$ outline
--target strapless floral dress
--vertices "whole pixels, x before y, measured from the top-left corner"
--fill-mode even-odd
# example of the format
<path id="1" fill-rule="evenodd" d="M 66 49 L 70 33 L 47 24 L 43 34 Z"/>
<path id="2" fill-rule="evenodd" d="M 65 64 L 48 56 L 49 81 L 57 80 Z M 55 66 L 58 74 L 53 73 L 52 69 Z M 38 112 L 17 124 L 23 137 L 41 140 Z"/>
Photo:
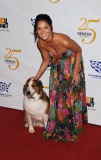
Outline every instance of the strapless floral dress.
<path id="1" fill-rule="evenodd" d="M 70 50 L 67 50 L 69 51 L 63 53 L 62 56 L 56 55 L 49 53 L 50 55 L 50 74 L 49 87 L 50 107 L 50 111 L 49 118 L 46 129 L 44 133 L 44 138 L 48 140 L 49 139 L 53 139 L 56 141 L 61 141 L 65 142 L 70 141 L 76 141 L 77 138 L 82 131 L 82 123 L 87 123 L 87 107 L 86 102 L 85 83 L 85 78 L 84 73 L 83 60 L 81 60 L 80 69 L 80 73 L 81 79 L 78 85 L 71 85 L 69 81 L 73 76 L 73 70 L 75 66 L 75 53 Z M 65 82 L 64 84 L 62 83 Z M 65 83 L 65 88 L 64 86 Z"/>

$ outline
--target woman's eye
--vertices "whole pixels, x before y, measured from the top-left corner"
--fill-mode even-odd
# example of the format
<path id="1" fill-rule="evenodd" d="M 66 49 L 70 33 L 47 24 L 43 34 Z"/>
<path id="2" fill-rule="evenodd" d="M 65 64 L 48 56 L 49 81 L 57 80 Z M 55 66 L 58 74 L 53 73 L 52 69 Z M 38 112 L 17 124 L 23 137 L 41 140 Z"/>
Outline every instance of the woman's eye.
<path id="1" fill-rule="evenodd" d="M 48 27 L 44 27 L 44 29 L 48 29 Z"/>
<path id="2" fill-rule="evenodd" d="M 37 28 L 38 32 L 40 29 L 41 28 Z"/>

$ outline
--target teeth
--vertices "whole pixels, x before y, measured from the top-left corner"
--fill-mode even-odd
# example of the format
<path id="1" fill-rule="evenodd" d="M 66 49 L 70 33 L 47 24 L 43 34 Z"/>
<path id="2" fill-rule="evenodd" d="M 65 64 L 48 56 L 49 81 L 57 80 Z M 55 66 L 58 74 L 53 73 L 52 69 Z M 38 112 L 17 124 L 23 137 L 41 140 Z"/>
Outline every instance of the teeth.
<path id="1" fill-rule="evenodd" d="M 41 35 L 44 36 L 46 35 Z"/>

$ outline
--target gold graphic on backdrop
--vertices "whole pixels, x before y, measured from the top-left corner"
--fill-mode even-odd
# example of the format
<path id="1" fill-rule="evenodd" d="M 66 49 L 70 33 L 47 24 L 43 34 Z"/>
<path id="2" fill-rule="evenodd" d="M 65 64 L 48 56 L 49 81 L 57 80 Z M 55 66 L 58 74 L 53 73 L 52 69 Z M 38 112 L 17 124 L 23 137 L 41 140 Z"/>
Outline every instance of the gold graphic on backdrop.
<path id="1" fill-rule="evenodd" d="M 60 1 L 61 0 L 48 0 L 52 3 L 56 3 Z"/>
<path id="2" fill-rule="evenodd" d="M 15 64 L 16 64 L 14 68 L 10 65 L 8 65 L 8 68 L 12 70 L 16 70 L 19 66 L 19 60 L 12 54 L 21 52 L 21 50 L 14 50 L 13 48 L 13 50 L 9 48 L 7 48 L 5 49 L 9 51 L 8 52 L 6 56 L 4 57 L 15 62 Z"/>
<path id="3" fill-rule="evenodd" d="M 48 89 L 50 88 L 47 86 L 43 86 L 43 88 Z"/>
<path id="4" fill-rule="evenodd" d="M 4 18 L 0 18 L 0 24 L 4 24 Z"/>
<path id="5" fill-rule="evenodd" d="M 85 40 L 83 37 L 82 42 L 85 44 L 89 44 L 93 42 L 94 42 L 94 41 L 96 38 L 96 31 L 93 29 L 89 27 L 90 23 L 96 23 L 100 21 L 100 19 L 94 20 L 90 20 L 92 19 L 87 20 L 86 18 L 81 18 L 81 21 L 83 21 L 83 24 L 77 29 L 79 30 L 83 30 L 91 32 L 90 31 L 93 33 L 93 37 L 92 38 L 89 42 L 85 42 Z"/>

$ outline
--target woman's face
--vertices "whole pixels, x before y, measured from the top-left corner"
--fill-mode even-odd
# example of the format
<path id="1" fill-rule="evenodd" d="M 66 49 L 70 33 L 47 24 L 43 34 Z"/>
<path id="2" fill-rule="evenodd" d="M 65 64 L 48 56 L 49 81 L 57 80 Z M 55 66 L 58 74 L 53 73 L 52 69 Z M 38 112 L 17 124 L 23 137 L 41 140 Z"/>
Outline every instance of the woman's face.
<path id="1" fill-rule="evenodd" d="M 36 31 L 38 35 L 38 37 L 42 39 L 43 40 L 47 41 L 52 39 L 52 31 L 51 27 L 46 21 L 42 20 L 38 22 L 37 25 Z"/>

